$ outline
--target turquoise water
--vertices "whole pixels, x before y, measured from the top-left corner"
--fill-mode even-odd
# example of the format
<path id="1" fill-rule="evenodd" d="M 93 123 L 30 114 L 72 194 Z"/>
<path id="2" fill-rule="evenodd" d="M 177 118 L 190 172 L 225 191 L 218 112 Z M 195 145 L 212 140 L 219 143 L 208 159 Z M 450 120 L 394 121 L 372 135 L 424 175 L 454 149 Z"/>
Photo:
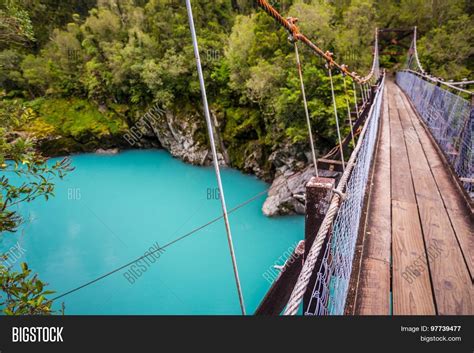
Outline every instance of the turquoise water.
<path id="1" fill-rule="evenodd" d="M 88 154 L 71 157 L 76 170 L 56 184 L 55 197 L 46 202 L 42 199 L 23 206 L 20 211 L 29 220 L 16 235 L 1 235 L 0 246 L 3 252 L 18 241 L 26 251 L 22 258 L 59 295 L 139 257 L 156 244 L 163 245 L 220 215 L 220 202 L 213 191 L 216 187 L 214 169 L 187 165 L 173 158 L 166 151 L 130 151 L 111 156 Z M 142 264 L 147 270 L 132 282 L 126 279 L 127 268 L 59 300 L 65 304 L 66 314 L 239 314 L 240 312 L 224 225 L 221 220 L 166 248 L 153 263 Z M 299 216 L 268 218 L 262 215 L 261 209 L 265 195 L 230 215 L 235 248 L 247 311 L 252 314 L 271 284 L 264 276 L 275 262 L 281 264 L 288 251 L 304 235 L 304 218 Z M 267 185 L 256 178 L 230 169 L 222 169 L 222 176 L 229 210 L 265 189 Z"/>

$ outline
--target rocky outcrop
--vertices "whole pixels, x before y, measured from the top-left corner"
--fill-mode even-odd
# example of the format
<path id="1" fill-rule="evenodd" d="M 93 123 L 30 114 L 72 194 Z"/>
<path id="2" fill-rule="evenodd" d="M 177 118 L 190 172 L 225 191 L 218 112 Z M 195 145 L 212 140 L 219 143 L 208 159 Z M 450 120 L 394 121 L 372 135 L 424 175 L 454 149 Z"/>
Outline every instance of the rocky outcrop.
<path id="1" fill-rule="evenodd" d="M 267 151 L 263 145 L 257 142 L 250 142 L 245 150 L 245 156 L 242 171 L 253 174 L 267 182 L 272 182 L 275 177 L 289 171 L 295 172 L 304 169 L 307 164 L 308 159 L 304 150 L 305 146 L 298 144 L 282 144 L 275 146 L 273 151 Z"/>
<path id="2" fill-rule="evenodd" d="M 299 171 L 304 169 L 307 164 L 309 160 L 305 152 L 305 146 L 300 144 L 287 144 L 289 143 L 279 146 L 273 151 L 269 157 L 269 160 L 272 164 L 276 171 L 276 175 L 285 173 L 288 171 Z"/>
<path id="3" fill-rule="evenodd" d="M 262 208 L 263 213 L 267 216 L 271 216 L 293 214 L 305 214 L 305 197 L 306 185 L 314 174 L 314 169 L 313 164 L 309 163 L 311 159 L 311 155 L 307 148 L 307 144 L 286 144 L 279 146 L 271 154 L 268 159 L 275 171 L 271 186 L 268 193 L 268 196 Z M 324 177 L 336 178 L 340 177 L 340 173 L 326 170 L 319 170 L 319 176 Z"/>
<path id="4" fill-rule="evenodd" d="M 246 157 L 244 163 L 244 171 L 255 175 L 259 178 L 269 182 L 271 181 L 271 176 L 268 170 L 265 166 L 264 154 L 261 146 L 257 144 L 251 144 L 249 153 Z"/>
<path id="5" fill-rule="evenodd" d="M 305 188 L 307 183 L 314 174 L 314 169 L 313 165 L 310 165 L 299 171 L 295 172 L 290 169 L 287 169 L 275 178 L 269 190 L 267 198 L 262 208 L 263 213 L 267 216 L 271 216 L 293 214 L 305 214 Z M 319 175 L 323 177 L 328 177 L 337 178 L 341 173 L 323 170 L 319 170 Z"/>
<path id="6" fill-rule="evenodd" d="M 171 112 L 167 111 L 162 114 L 154 114 L 155 119 L 150 119 L 150 125 L 153 131 L 160 143 L 162 147 L 169 151 L 173 156 L 191 164 L 198 165 L 208 165 L 212 163 L 212 154 L 206 142 L 207 136 L 203 135 L 203 131 L 207 131 L 203 125 L 202 118 L 192 114 L 188 115 L 175 115 Z M 218 153 L 219 165 L 226 165 L 225 159 L 222 153 Z"/>

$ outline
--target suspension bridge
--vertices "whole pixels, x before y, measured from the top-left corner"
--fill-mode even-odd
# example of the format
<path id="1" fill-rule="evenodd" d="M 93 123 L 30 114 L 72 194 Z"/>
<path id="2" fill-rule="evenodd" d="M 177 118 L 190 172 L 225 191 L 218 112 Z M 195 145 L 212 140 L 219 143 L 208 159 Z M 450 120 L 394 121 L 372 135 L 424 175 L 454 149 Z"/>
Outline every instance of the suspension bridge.
<path id="1" fill-rule="evenodd" d="M 474 81 L 447 82 L 427 74 L 418 59 L 416 26 L 405 66 L 393 79 L 379 67 L 379 30 L 375 28 L 372 66 L 368 74 L 363 76 L 349 70 L 348 66 L 337 62 L 331 52 L 323 50 L 300 31 L 297 18 L 285 18 L 265 0 L 256 0 L 258 6 L 288 31 L 290 42 L 294 49 L 311 150 L 313 176 L 307 181 L 305 199 L 305 234 L 257 309 L 255 315 L 339 315 L 348 314 L 371 315 L 444 315 L 473 314 L 474 238 L 473 199 L 474 195 L 473 144 L 474 123 L 473 94 L 468 88 Z M 338 144 L 324 156 L 316 155 L 298 45 L 304 44 L 310 51 L 324 59 L 330 84 Z M 228 215 L 265 194 L 260 193 L 228 211 L 221 179 L 200 56 L 190 0 L 186 0 L 187 9 L 209 137 L 222 208 L 222 215 L 151 252 L 147 256 L 162 250 L 220 220 L 224 220 L 241 313 L 245 315 L 246 309 L 238 271 L 238 257 L 246 254 L 235 254 L 230 223 Z M 339 116 L 333 81 L 335 75 L 342 75 L 347 116 Z M 133 264 L 143 256 L 54 298 L 55 301 L 95 283 Z M 326 169 L 337 172 L 335 178 L 322 177 L 319 172 Z M 347 136 L 341 135 L 343 124 L 349 124 L 350 132 Z"/>
<path id="2" fill-rule="evenodd" d="M 472 204 L 474 175 L 472 150 L 474 129 L 471 91 L 463 88 L 474 82 L 446 82 L 431 76 L 423 68 L 418 58 L 416 26 L 404 69 L 396 73 L 396 80 L 390 79 L 379 67 L 378 29 L 375 30 L 372 68 L 365 77 L 349 71 L 347 65 L 337 63 L 330 52 L 322 50 L 300 31 L 295 18 L 284 18 L 266 0 L 259 0 L 257 5 L 289 32 L 289 38 L 294 45 L 311 145 L 313 141 L 297 45 L 299 41 L 325 60 L 330 80 L 339 146 L 322 158 L 317 158 L 312 147 L 315 174 L 306 187 L 306 221 L 305 240 L 292 256 L 298 261 L 287 262 L 278 280 L 272 287 L 257 310 L 257 314 L 276 314 L 295 315 L 300 309 L 304 315 L 339 315 L 343 314 L 382 315 L 418 315 L 473 314 L 474 224 Z M 332 69 L 343 76 L 350 135 L 342 140 L 332 78 Z M 337 181 L 318 176 L 321 159 L 327 165 L 342 165 L 341 176 Z M 346 78 L 352 80 L 355 97 L 354 108 L 349 105 Z M 355 146 L 346 162 L 344 153 L 350 140 Z M 356 135 L 355 128 L 362 131 Z"/>

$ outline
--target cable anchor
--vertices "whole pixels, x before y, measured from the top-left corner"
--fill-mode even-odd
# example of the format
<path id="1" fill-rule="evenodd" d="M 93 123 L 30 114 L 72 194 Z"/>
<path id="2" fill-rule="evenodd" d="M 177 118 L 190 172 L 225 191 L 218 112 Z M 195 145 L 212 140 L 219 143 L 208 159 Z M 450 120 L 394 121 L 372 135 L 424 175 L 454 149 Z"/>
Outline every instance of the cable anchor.
<path id="1" fill-rule="evenodd" d="M 289 30 L 288 41 L 292 44 L 296 43 L 300 38 L 300 32 L 299 27 L 295 24 L 299 21 L 298 18 L 294 17 L 287 17 L 287 22 L 291 25 L 291 29 Z"/>

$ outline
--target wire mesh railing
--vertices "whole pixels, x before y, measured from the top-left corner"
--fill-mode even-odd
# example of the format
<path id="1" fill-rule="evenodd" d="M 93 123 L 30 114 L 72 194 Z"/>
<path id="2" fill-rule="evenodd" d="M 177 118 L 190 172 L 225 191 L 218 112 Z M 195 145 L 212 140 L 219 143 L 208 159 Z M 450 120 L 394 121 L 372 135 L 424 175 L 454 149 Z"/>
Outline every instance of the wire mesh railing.
<path id="1" fill-rule="evenodd" d="M 402 71 L 397 73 L 396 79 L 397 83 L 410 98 L 415 108 L 448 160 L 468 194 L 473 198 L 474 194 L 473 144 L 474 140 L 474 126 L 471 102 L 461 96 L 463 92 L 456 94 L 425 80 L 412 72 Z"/>
<path id="2" fill-rule="evenodd" d="M 293 315 L 297 313 L 306 292 L 312 290 L 312 294 L 309 305 L 304 311 L 305 315 L 343 314 L 345 304 L 347 296 L 355 248 L 363 206 L 365 192 L 378 129 L 378 125 L 384 85 L 384 75 L 374 88 L 374 98 L 356 146 L 347 164 L 343 174 L 334 192 L 326 214 L 320 226 L 315 239 L 309 251 L 302 269 L 286 307 L 284 315 Z M 307 288 L 315 269 L 318 270 L 316 281 L 314 288 Z"/>
<path id="3" fill-rule="evenodd" d="M 356 243 L 358 235 L 361 216 L 363 208 L 364 197 L 369 175 L 369 171 L 377 137 L 383 90 L 383 81 L 379 87 L 374 100 L 367 123 L 367 129 L 361 144 L 354 168 L 347 183 L 345 194 L 346 198 L 341 204 L 338 212 L 334 220 L 327 245 L 322 256 L 311 298 L 308 305 L 304 312 L 305 315 L 343 315 L 349 286 Z"/>

